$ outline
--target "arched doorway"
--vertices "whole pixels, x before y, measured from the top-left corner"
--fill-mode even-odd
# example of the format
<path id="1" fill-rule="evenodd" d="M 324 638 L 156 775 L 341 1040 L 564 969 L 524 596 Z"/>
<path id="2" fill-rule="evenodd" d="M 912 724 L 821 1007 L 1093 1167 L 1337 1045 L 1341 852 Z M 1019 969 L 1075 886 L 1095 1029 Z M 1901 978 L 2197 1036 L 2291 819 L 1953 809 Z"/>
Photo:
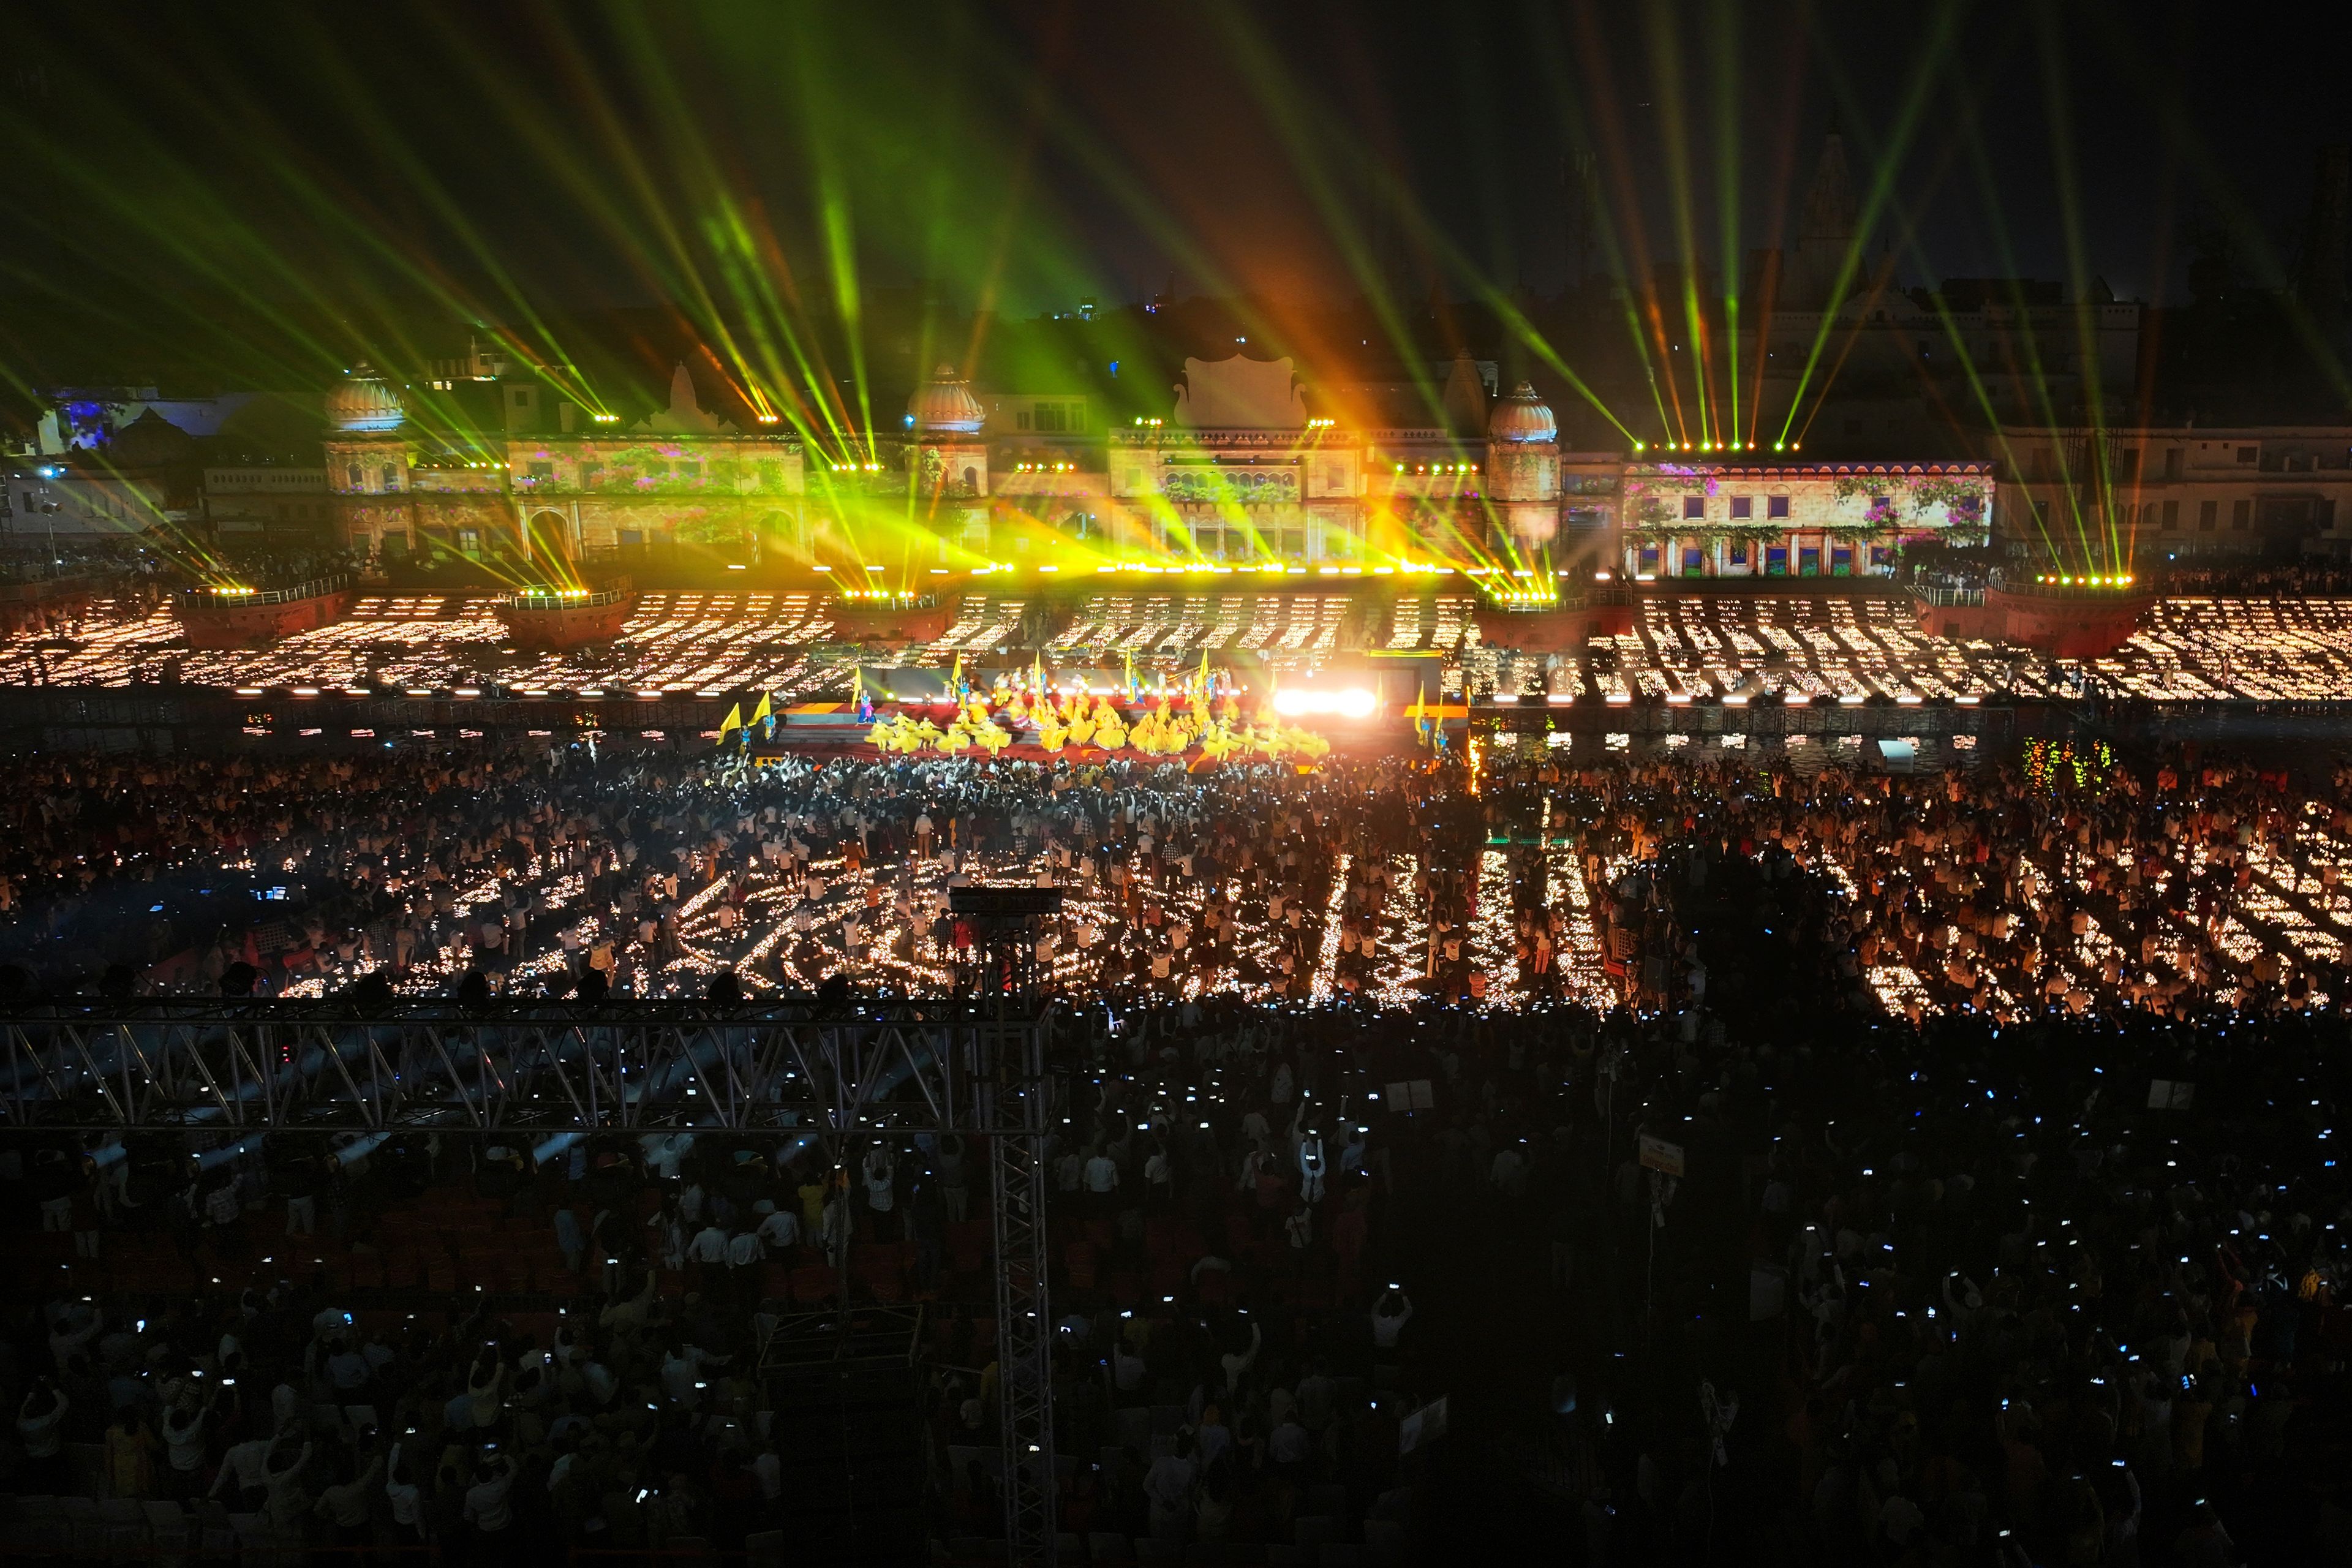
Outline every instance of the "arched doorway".
<path id="1" fill-rule="evenodd" d="M 812 558 L 811 542 L 802 519 L 793 513 L 780 510 L 771 510 L 761 514 L 754 523 L 753 535 L 756 550 L 763 556 L 771 554 L 787 562 L 804 563 Z"/>
<path id="2" fill-rule="evenodd" d="M 560 511 L 544 510 L 530 514 L 526 525 L 526 548 L 534 565 L 551 570 L 567 566 L 572 557 L 569 520 Z"/>

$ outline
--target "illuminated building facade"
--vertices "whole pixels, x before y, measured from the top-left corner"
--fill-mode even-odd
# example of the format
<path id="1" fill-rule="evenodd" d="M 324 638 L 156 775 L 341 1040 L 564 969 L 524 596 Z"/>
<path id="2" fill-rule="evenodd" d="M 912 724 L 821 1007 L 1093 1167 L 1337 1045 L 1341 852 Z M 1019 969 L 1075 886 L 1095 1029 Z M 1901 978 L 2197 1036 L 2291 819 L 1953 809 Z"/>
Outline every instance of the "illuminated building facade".
<path id="1" fill-rule="evenodd" d="M 1309 416 L 1289 360 L 1249 361 L 1191 362 L 1175 417 L 1097 430 L 1082 398 L 982 395 L 944 365 L 910 395 L 901 425 L 863 451 L 812 455 L 799 435 L 744 432 L 698 405 L 691 375 L 677 370 L 667 408 L 624 429 L 532 385 L 498 384 L 499 428 L 442 429 L 366 365 L 351 372 L 328 395 L 323 473 L 341 540 L 391 557 L 429 548 L 477 558 L 582 561 L 638 547 L 700 547 L 734 561 L 779 552 L 814 564 L 881 558 L 955 569 L 1029 563 L 1332 567 L 1604 559 L 1624 465 L 1618 455 L 1562 453 L 1552 412 L 1528 386 L 1468 415 L 1485 425 L 1484 440 L 1451 426 L 1350 428 L 1335 416 Z"/>
<path id="2" fill-rule="evenodd" d="M 444 434 L 410 416 L 402 398 L 382 377 L 362 365 L 329 394 L 324 467 L 342 541 L 392 557 L 431 547 L 468 557 L 569 562 L 650 544 L 703 545 L 734 558 L 755 554 L 769 542 L 790 545 L 804 540 L 803 446 L 796 437 L 744 433 L 697 405 L 691 377 L 680 367 L 667 407 L 625 430 L 566 403 L 555 411 L 556 433 L 538 433 L 527 426 L 547 421 L 540 386 L 500 388 L 533 394 L 512 431 Z"/>
<path id="3" fill-rule="evenodd" d="M 1630 465 L 1623 470 L 1621 569 L 1633 577 L 1798 577 L 1893 575 L 1902 544 L 1927 541 L 1959 546 L 1985 543 L 1993 519 L 1995 479 L 1990 465 L 1738 465 L 1650 463 Z"/>
<path id="4" fill-rule="evenodd" d="M 520 415 L 499 383 L 497 430 L 436 437 L 384 379 L 361 366 L 330 394 L 324 471 L 343 539 L 392 556 L 420 549 L 561 567 L 656 548 L 707 551 L 714 559 L 965 571 L 997 565 L 1357 572 L 1436 566 L 1548 574 L 1607 567 L 1637 576 L 1829 576 L 1888 574 L 1906 539 L 1980 542 L 1993 515 L 1990 468 L 1628 463 L 1622 454 L 1562 451 L 1554 411 L 1526 384 L 1490 403 L 1467 372 L 1423 426 L 1351 426 L 1339 413 L 1315 414 L 1288 359 L 1190 361 L 1171 416 L 1094 430 L 1079 399 L 986 396 L 942 365 L 909 396 L 900 426 L 863 450 L 815 454 L 798 434 L 746 432 L 699 405 L 692 376 L 679 367 L 664 408 L 626 426 L 535 390 Z"/>
<path id="5" fill-rule="evenodd" d="M 1033 492 L 1046 499 L 1030 513 L 1057 521 L 1056 531 L 1105 552 L 1202 564 L 1359 568 L 1404 564 L 1502 563 L 1596 554 L 1612 522 L 1622 459 L 1612 454 L 1562 454 L 1552 411 L 1525 384 L 1494 405 L 1461 410 L 1455 426 L 1353 426 L 1338 415 L 1311 416 L 1288 359 L 1257 362 L 1239 357 L 1188 363 L 1172 419 L 1139 421 L 1108 432 L 1102 469 L 1012 475 L 1006 496 Z"/>

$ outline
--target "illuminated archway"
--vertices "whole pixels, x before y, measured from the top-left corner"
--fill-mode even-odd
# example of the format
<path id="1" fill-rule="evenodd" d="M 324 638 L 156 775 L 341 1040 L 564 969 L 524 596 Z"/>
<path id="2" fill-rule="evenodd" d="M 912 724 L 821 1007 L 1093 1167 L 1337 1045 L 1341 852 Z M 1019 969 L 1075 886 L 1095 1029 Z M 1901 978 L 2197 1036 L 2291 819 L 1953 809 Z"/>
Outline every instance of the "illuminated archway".
<path id="1" fill-rule="evenodd" d="M 569 566 L 573 558 L 572 528 L 568 517 L 555 510 L 541 510 L 530 514 L 526 522 L 526 547 L 534 564 L 551 570 L 562 570 Z"/>

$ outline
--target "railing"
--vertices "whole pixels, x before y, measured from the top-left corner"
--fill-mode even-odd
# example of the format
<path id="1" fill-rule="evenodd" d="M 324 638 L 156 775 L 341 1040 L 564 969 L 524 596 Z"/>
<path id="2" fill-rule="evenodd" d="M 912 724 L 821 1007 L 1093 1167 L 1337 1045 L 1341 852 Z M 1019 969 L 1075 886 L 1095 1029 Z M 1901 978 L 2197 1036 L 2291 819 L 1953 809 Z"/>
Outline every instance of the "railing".
<path id="1" fill-rule="evenodd" d="M 600 608 L 623 601 L 634 593 L 633 585 L 625 581 L 593 590 L 519 590 L 501 595 L 501 603 L 510 607 L 536 612 Z"/>
<path id="2" fill-rule="evenodd" d="M 825 602 L 828 607 L 839 612 L 930 610 L 939 607 L 939 598 L 933 594 L 902 594 L 886 591 L 862 590 L 838 590 L 827 595 Z"/>
<path id="3" fill-rule="evenodd" d="M 1961 607 L 1981 607 L 1986 602 L 1986 589 L 1914 584 L 1908 590 L 1916 598 L 1931 606 L 1940 608 Z"/>
<path id="4" fill-rule="evenodd" d="M 349 587 L 352 578 L 346 573 L 312 579 L 289 587 L 266 590 L 249 589 L 191 588 L 181 591 L 182 602 L 189 607 L 200 609 L 227 609 L 271 605 L 321 596 Z"/>
<path id="5" fill-rule="evenodd" d="M 2062 599 L 2106 600 L 2154 590 L 2152 582 L 2126 574 L 2036 574 L 2031 575 L 1993 572 L 1990 582 L 1992 589 L 2005 594 Z"/>
<path id="6" fill-rule="evenodd" d="M 1588 587 L 1567 589 L 1548 595 L 1537 591 L 1515 598 L 1507 588 L 1496 594 L 1481 590 L 1480 601 L 1487 607 L 1507 614 L 1543 614 L 1565 611 L 1570 612 L 1630 604 L 1630 590 L 1615 584 L 1597 584 Z"/>

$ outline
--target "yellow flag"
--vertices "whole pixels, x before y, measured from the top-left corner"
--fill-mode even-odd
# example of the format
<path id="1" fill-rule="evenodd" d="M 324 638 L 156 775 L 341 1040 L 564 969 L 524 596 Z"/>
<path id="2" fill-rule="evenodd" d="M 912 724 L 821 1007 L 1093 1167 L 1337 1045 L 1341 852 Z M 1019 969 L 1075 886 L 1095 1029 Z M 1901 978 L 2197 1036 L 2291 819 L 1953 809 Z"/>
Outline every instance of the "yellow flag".
<path id="1" fill-rule="evenodd" d="M 751 722 L 757 723 L 772 716 L 772 706 L 770 695 L 764 692 L 751 718 Z"/>
<path id="2" fill-rule="evenodd" d="M 743 728 L 740 702 L 732 706 L 723 722 L 719 732 L 722 740 L 728 733 Z"/>

